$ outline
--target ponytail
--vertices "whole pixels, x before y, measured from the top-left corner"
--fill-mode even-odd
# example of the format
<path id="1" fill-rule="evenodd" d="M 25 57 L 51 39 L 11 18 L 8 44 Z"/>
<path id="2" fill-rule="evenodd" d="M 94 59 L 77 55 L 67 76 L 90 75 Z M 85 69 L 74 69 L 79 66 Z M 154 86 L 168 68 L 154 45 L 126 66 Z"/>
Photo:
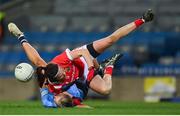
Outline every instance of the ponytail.
<path id="1" fill-rule="evenodd" d="M 59 71 L 58 66 L 58 65 L 53 63 L 49 63 L 46 67 L 42 67 L 41 65 L 41 67 L 37 67 L 36 71 L 37 77 L 40 87 L 42 86 L 45 80 L 45 78 L 47 78 L 49 82 L 50 81 L 52 83 L 58 83 L 58 80 L 56 75 L 58 74 L 58 69 Z"/>
<path id="2" fill-rule="evenodd" d="M 37 80 L 40 87 L 41 89 L 43 85 L 45 80 L 45 75 L 46 67 L 44 67 L 40 66 L 42 67 L 37 67 L 36 72 Z"/>

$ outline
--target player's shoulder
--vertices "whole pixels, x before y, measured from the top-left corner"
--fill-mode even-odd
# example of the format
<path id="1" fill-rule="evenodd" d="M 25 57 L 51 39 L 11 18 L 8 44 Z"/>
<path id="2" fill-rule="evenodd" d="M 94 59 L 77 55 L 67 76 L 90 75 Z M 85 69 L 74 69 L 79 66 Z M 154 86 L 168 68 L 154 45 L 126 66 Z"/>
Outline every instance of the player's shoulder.
<path id="1" fill-rule="evenodd" d="M 62 64 L 60 65 L 65 64 L 66 64 L 69 63 L 67 64 L 71 63 L 72 59 L 71 54 L 70 56 L 70 51 L 71 50 L 67 49 L 66 50 L 52 59 L 51 62 L 57 63 L 58 64 Z"/>

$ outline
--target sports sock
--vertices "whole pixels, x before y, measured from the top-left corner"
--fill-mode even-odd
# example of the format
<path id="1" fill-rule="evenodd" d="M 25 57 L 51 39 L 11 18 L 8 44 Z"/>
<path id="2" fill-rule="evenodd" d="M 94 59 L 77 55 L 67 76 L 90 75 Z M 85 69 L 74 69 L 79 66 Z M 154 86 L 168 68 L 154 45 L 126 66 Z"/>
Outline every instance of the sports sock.
<path id="1" fill-rule="evenodd" d="M 21 46 L 24 42 L 28 43 L 28 42 L 25 37 L 24 35 L 20 35 L 18 38 L 19 42 L 20 40 Z"/>
<path id="2" fill-rule="evenodd" d="M 112 75 L 113 71 L 113 67 L 115 66 L 111 65 L 109 66 L 107 66 L 104 71 L 104 74 L 108 74 Z"/>
<path id="3" fill-rule="evenodd" d="M 95 71 L 94 67 L 91 67 L 87 70 L 89 70 L 87 77 L 87 81 L 90 82 L 94 77 Z"/>
<path id="4" fill-rule="evenodd" d="M 137 27 L 141 26 L 145 21 L 142 19 L 138 19 L 134 21 L 134 22 L 136 26 Z"/>

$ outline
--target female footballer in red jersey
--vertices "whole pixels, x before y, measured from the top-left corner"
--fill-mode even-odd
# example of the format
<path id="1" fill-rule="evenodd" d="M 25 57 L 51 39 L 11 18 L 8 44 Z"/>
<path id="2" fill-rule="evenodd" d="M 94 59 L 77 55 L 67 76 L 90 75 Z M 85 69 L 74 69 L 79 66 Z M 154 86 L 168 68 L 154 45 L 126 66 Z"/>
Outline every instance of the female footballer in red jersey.
<path id="1" fill-rule="evenodd" d="M 47 80 L 50 92 L 52 92 L 58 94 L 62 92 L 63 91 L 63 87 L 73 82 L 77 79 L 81 78 L 85 80 L 84 81 L 88 83 L 90 88 L 97 92 L 101 94 L 109 94 L 111 90 L 112 86 L 112 80 L 111 80 L 113 68 L 114 63 L 116 59 L 114 61 L 110 61 L 106 66 L 104 69 L 104 73 L 103 77 L 95 73 L 96 64 L 94 59 L 98 56 L 108 48 L 123 37 L 127 35 L 138 27 L 145 23 L 153 20 L 153 16 L 152 10 L 149 10 L 143 14 L 142 18 L 136 20 L 118 29 L 110 35 L 106 37 L 93 42 L 93 43 L 82 46 L 71 51 L 67 49 L 61 54 L 57 56 L 48 63 L 47 63 L 43 60 L 35 49 L 29 44 L 24 35 L 18 28 L 15 24 L 11 23 L 8 25 L 9 31 L 17 37 L 21 43 L 22 47 L 27 55 L 30 61 L 36 66 L 37 66 L 37 74 L 44 82 L 44 79 Z"/>

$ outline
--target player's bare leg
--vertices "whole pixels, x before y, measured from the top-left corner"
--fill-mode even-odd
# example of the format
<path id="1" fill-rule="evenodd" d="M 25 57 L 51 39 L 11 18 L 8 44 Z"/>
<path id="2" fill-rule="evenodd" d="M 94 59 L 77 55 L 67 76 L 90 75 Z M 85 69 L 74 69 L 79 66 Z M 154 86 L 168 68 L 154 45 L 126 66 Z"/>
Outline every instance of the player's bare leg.
<path id="1" fill-rule="evenodd" d="M 112 78 L 111 78 L 112 76 L 113 68 L 115 64 L 123 55 L 121 54 L 115 54 L 115 55 L 108 59 L 102 64 L 99 65 L 103 68 L 104 76 L 103 74 L 103 78 L 99 75 L 97 75 L 91 80 L 90 85 L 91 89 L 92 89 L 97 92 L 101 94 L 107 95 L 108 94 L 109 94 L 112 88 Z"/>
<path id="2" fill-rule="evenodd" d="M 142 18 L 140 19 L 135 20 L 135 21 L 128 24 L 120 28 L 113 33 L 109 36 L 99 40 L 93 42 L 93 46 L 95 51 L 99 53 L 99 54 L 103 52 L 112 45 L 116 42 L 123 37 L 127 35 L 138 27 L 142 25 L 143 23 L 148 22 L 153 20 L 153 16 L 152 10 L 148 10 L 148 11 L 144 13 Z M 111 80 L 112 75 L 113 65 L 110 65 L 105 69 L 105 73 L 103 78 L 102 78 L 98 75 L 97 75 L 92 79 L 90 83 L 90 87 L 95 91 L 102 94 L 109 94 L 111 90 L 112 86 L 112 78 Z"/>
<path id="3" fill-rule="evenodd" d="M 134 30 L 143 24 L 143 23 L 152 21 L 153 20 L 153 16 L 154 16 L 152 12 L 152 10 L 149 10 L 143 14 L 142 18 L 135 20 L 135 21 L 128 24 L 120 28 L 113 33 L 107 37 L 101 39 L 93 42 L 93 46 L 96 51 L 96 52 L 101 53 L 111 46 L 112 45 L 123 37 L 127 35 Z"/>

